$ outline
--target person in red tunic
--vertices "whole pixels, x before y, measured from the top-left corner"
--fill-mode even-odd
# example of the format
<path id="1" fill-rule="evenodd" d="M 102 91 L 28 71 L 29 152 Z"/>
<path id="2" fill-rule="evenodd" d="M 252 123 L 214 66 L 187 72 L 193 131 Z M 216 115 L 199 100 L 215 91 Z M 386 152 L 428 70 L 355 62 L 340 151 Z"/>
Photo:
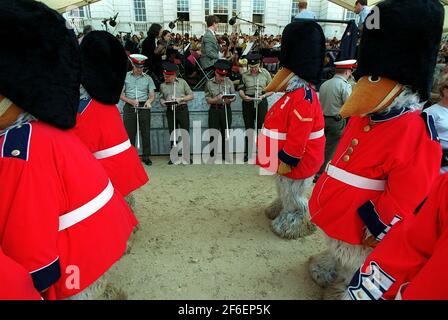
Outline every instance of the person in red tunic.
<path id="1" fill-rule="evenodd" d="M 73 30 L 67 29 L 66 22 L 62 16 L 42 3 L 29 0 L 16 0 L 0 6 L 0 28 L 4 40 L 12 46 L 0 46 L 0 170 L 0 179 L 2 186 L 0 193 L 0 240 L 3 252 L 26 269 L 31 275 L 36 289 L 47 299 L 62 299 L 74 296 L 82 292 L 87 296 L 94 293 L 93 288 L 102 288 L 100 278 L 124 253 L 127 241 L 137 222 L 120 193 L 116 191 L 104 169 L 87 148 L 76 136 L 65 130 L 74 127 L 79 100 L 79 92 L 81 73 L 80 51 Z M 28 49 L 33 42 L 33 50 Z"/>
<path id="2" fill-rule="evenodd" d="M 437 0 L 387 0 L 378 4 L 372 12 L 379 12 L 381 19 L 381 29 L 365 28 L 361 41 L 357 73 L 358 81 L 351 96 L 341 109 L 341 117 L 350 119 L 332 159 L 316 184 L 309 202 L 311 219 L 328 237 L 328 249 L 310 259 L 309 271 L 314 281 L 325 288 L 324 298 L 337 299 L 342 297 L 353 274 L 360 266 L 376 244 L 384 238 L 387 233 L 404 219 L 410 216 L 427 195 L 432 184 L 439 174 L 441 155 L 441 148 L 432 117 L 421 115 L 419 99 L 426 101 L 443 28 L 443 8 Z M 420 16 L 417 20 L 409 17 Z"/>
<path id="3" fill-rule="evenodd" d="M 42 299 L 39 293 L 34 287 L 31 276 L 29 274 L 24 268 L 4 254 L 0 247 L 0 300 L 40 300 Z"/>
<path id="4" fill-rule="evenodd" d="M 110 178 L 114 187 L 124 196 L 128 196 L 127 200 L 131 207 L 134 201 L 130 193 L 147 183 L 149 179 L 140 161 L 137 151 L 130 142 L 118 109 L 116 105 L 119 101 L 127 70 L 128 58 L 122 46 L 114 36 L 104 31 L 93 31 L 85 36 L 81 44 L 82 68 L 82 93 L 77 115 L 76 126 L 72 130 L 83 142 L 104 167 Z"/>
<path id="5" fill-rule="evenodd" d="M 439 177 L 421 208 L 417 210 L 415 214 L 406 219 L 401 225 L 391 230 L 389 235 L 377 246 L 354 276 L 347 290 L 348 297 L 355 300 L 401 299 L 408 300 L 448 300 L 448 276 L 446 271 L 448 267 L 448 174 Z"/>
<path id="6" fill-rule="evenodd" d="M 277 173 L 278 198 L 266 210 L 267 217 L 273 220 L 271 224 L 273 232 L 283 238 L 292 239 L 308 235 L 314 231 L 315 227 L 309 221 L 308 207 L 305 192 L 312 184 L 313 178 L 324 161 L 325 138 L 324 133 L 324 119 L 320 104 L 313 85 L 319 81 L 323 64 L 325 52 L 325 39 L 322 29 L 315 21 L 293 22 L 285 27 L 282 37 L 282 48 L 280 59 L 283 69 L 279 71 L 272 81 L 264 91 L 269 92 L 287 92 L 271 108 L 267 114 L 257 142 L 258 153 L 257 164 L 263 169 L 273 174 Z"/>

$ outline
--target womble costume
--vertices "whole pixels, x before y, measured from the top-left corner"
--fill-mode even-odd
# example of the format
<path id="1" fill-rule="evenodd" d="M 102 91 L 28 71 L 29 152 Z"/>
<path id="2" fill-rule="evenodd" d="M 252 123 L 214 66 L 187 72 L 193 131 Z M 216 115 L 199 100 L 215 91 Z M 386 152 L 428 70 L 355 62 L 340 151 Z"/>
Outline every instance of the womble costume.
<path id="1" fill-rule="evenodd" d="M 124 253 L 127 241 L 137 221 L 121 195 L 116 191 L 104 169 L 77 137 L 61 128 L 72 128 L 75 124 L 81 75 L 81 63 L 79 47 L 73 31 L 66 28 L 66 22 L 61 15 L 39 2 L 28 0 L 14 0 L 0 6 L 0 36 L 11 45 L 0 47 L 0 94 L 2 109 L 0 113 L 0 179 L 2 186 L 0 196 L 0 240 L 3 252 L 26 269 L 30 273 L 36 289 L 47 299 L 63 299 L 80 293 L 100 278 Z"/>
<path id="2" fill-rule="evenodd" d="M 328 235 L 329 250 L 310 258 L 310 272 L 313 279 L 323 287 L 327 287 L 325 298 L 341 298 L 353 274 L 363 262 L 372 249 L 393 228 L 413 213 L 427 195 L 440 167 L 441 149 L 432 118 L 421 115 L 418 97 L 424 100 L 428 98 L 428 89 L 435 63 L 443 26 L 443 9 L 437 0 L 387 0 L 378 4 L 380 15 L 380 29 L 365 28 L 362 36 L 357 73 L 359 80 L 351 96 L 339 112 L 343 118 L 351 117 L 332 159 L 314 188 L 309 204 L 312 221 Z"/>
<path id="3" fill-rule="evenodd" d="M 130 142 L 118 109 L 115 105 L 119 102 L 127 71 L 128 58 L 123 48 L 117 39 L 109 33 L 104 31 L 93 31 L 85 36 L 81 45 L 82 67 L 82 78 L 81 83 L 88 95 L 80 100 L 77 116 L 76 125 L 73 131 L 84 143 L 102 165 L 108 174 L 114 187 L 125 197 L 148 182 L 148 177 L 142 165 L 137 152 Z"/>
<path id="4" fill-rule="evenodd" d="M 324 119 L 320 104 L 313 85 L 319 82 L 325 53 L 325 39 L 322 29 L 316 22 L 310 21 L 292 22 L 286 26 L 282 36 L 282 49 L 280 57 L 282 68 L 264 91 L 269 92 L 287 92 L 271 108 L 266 115 L 263 127 L 257 140 L 257 146 L 258 150 L 257 163 L 260 167 L 272 173 L 277 173 L 277 185 L 279 198 L 272 203 L 266 210 L 266 214 L 272 221 L 272 230 L 279 236 L 291 239 L 306 236 L 315 230 L 308 217 L 308 200 L 304 193 L 311 185 L 314 176 L 324 161 L 325 138 L 324 133 Z"/>
<path id="5" fill-rule="evenodd" d="M 41 300 L 41 296 L 34 287 L 31 276 L 29 274 L 24 268 L 4 254 L 0 247 L 0 300 Z"/>
<path id="6" fill-rule="evenodd" d="M 349 297 L 357 300 L 386 299 L 435 300 L 448 300 L 448 275 L 446 271 L 448 264 L 448 175 L 442 175 L 434 185 L 431 192 L 421 208 L 417 209 L 415 214 L 406 219 L 401 225 L 391 230 L 389 235 L 378 245 L 353 278 L 348 288 Z"/>

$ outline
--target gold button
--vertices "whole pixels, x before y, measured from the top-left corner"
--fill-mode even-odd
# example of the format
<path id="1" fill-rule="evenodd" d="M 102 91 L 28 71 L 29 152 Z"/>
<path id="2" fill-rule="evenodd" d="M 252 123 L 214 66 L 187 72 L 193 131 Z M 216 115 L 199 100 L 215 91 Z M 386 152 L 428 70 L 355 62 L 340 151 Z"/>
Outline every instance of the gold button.
<path id="1" fill-rule="evenodd" d="M 353 139 L 351 143 L 352 143 L 353 146 L 357 146 L 359 142 L 359 140 L 357 139 Z"/>
<path id="2" fill-rule="evenodd" d="M 16 157 L 20 155 L 20 151 L 18 150 L 13 150 L 11 153 L 11 155 Z"/>
<path id="3" fill-rule="evenodd" d="M 349 155 L 345 155 L 342 159 L 344 162 L 348 162 L 350 158 L 350 156 Z"/>
<path id="4" fill-rule="evenodd" d="M 369 132 L 371 130 L 371 126 L 369 125 L 367 125 L 363 128 L 364 132 Z"/>
<path id="5" fill-rule="evenodd" d="M 350 155 L 353 153 L 354 149 L 351 147 L 350 146 L 347 150 L 347 154 Z"/>

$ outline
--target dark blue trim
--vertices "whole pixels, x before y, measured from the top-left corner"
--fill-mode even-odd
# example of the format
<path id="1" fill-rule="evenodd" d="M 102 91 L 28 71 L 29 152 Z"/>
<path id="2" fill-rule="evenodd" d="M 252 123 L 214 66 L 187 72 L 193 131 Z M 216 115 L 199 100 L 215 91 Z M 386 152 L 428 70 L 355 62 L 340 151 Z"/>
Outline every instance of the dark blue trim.
<path id="1" fill-rule="evenodd" d="M 304 88 L 305 94 L 304 99 L 305 101 L 309 101 L 311 105 L 313 102 L 313 96 L 311 88 L 307 87 Z"/>
<path id="2" fill-rule="evenodd" d="M 382 299 L 382 297 L 390 288 L 396 281 L 393 277 L 386 273 L 375 261 L 371 261 L 369 264 L 370 271 L 367 273 L 362 273 L 360 269 L 358 269 L 348 286 L 348 290 L 352 299 L 358 300 L 355 293 L 358 291 L 362 291 L 366 295 L 372 300 Z M 381 297 L 376 298 L 371 290 L 364 285 L 365 279 L 369 279 L 371 284 L 373 284 L 377 290 L 381 291 Z M 385 285 L 384 280 L 386 277 L 389 281 L 389 284 Z M 376 277 L 376 276 L 379 272 L 380 277 Z M 379 282 L 378 279 L 382 279 Z"/>
<path id="3" fill-rule="evenodd" d="M 4 142 L 2 151 L 4 158 L 12 158 L 21 159 L 27 161 L 28 159 L 28 148 L 30 140 L 31 124 L 27 123 L 17 127 L 13 128 L 7 131 Z"/>
<path id="4" fill-rule="evenodd" d="M 422 111 L 421 116 L 425 122 L 428 132 L 431 138 L 431 140 L 436 141 L 440 141 L 439 138 L 437 130 L 435 124 L 434 117 L 430 114 L 425 113 L 427 112 L 423 112 Z"/>
<path id="5" fill-rule="evenodd" d="M 78 113 L 83 113 L 91 101 L 93 99 L 89 98 L 84 99 L 80 100 L 78 108 Z"/>
<path id="6" fill-rule="evenodd" d="M 281 150 L 278 154 L 278 157 L 282 162 L 296 168 L 300 161 L 300 159 L 289 155 L 283 150 Z"/>
<path id="7" fill-rule="evenodd" d="M 382 122 L 390 120 L 394 118 L 396 118 L 410 111 L 410 108 L 404 107 L 406 108 L 394 109 L 393 109 L 386 113 L 376 114 L 371 115 L 370 118 L 373 122 Z"/>
<path id="8" fill-rule="evenodd" d="M 358 214 L 368 229 L 376 239 L 382 233 L 386 230 L 387 226 L 380 219 L 379 215 L 371 201 L 368 201 L 358 209 Z"/>
<path id="9" fill-rule="evenodd" d="M 56 282 L 58 281 L 61 276 L 59 257 L 57 260 L 45 268 L 35 272 L 31 273 L 31 275 L 35 287 L 38 291 L 42 291 L 48 288 Z"/>

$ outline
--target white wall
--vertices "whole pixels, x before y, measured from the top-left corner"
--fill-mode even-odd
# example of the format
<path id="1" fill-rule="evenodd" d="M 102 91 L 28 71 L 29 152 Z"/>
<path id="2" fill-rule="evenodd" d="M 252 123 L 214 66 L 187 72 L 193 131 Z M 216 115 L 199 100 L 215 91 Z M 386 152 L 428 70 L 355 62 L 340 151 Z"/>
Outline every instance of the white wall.
<path id="1" fill-rule="evenodd" d="M 119 23 L 116 28 L 109 27 L 109 31 L 114 32 L 135 32 L 134 9 L 133 0 L 103 0 L 90 5 L 90 8 L 92 21 L 89 21 L 96 29 L 101 30 L 105 29 L 101 22 L 104 19 L 112 17 L 118 12 L 119 14 L 117 21 Z M 268 35 L 281 33 L 284 27 L 291 21 L 292 9 L 292 0 L 266 0 L 266 4 L 264 20 L 264 24 L 266 28 L 264 32 Z M 177 17 L 177 0 L 146 0 L 146 6 L 147 22 L 148 26 L 152 23 L 158 23 L 162 24 L 164 29 L 168 29 L 168 25 L 170 21 L 174 21 Z M 309 0 L 309 4 L 308 8 L 314 12 L 318 18 L 325 19 L 343 19 L 344 9 L 326 0 Z M 204 0 L 190 0 L 190 19 L 191 35 L 202 35 L 206 27 L 205 23 Z M 322 26 L 327 37 L 341 37 L 346 25 L 334 24 L 326 24 Z M 240 0 L 240 17 L 247 20 L 252 21 L 252 0 Z M 248 23 L 238 20 L 237 23 L 242 33 L 251 34 L 255 33 L 255 28 Z M 180 24 L 172 31 L 181 33 Z M 229 33 L 231 29 L 229 25 Z"/>

